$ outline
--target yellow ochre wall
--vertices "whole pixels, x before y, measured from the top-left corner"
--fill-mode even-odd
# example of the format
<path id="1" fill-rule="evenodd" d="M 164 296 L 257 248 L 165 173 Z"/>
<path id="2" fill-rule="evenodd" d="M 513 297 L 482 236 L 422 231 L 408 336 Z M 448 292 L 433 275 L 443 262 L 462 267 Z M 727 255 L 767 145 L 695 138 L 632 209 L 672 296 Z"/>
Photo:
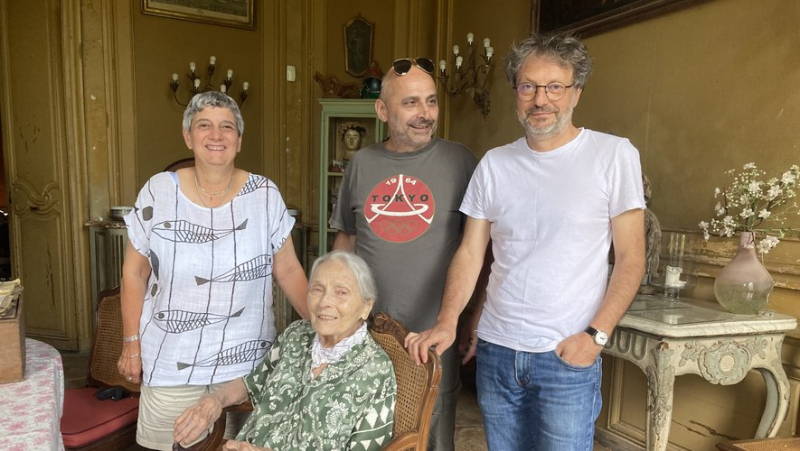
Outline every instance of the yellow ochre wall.
<path id="1" fill-rule="evenodd" d="M 214 86 L 218 88 L 229 69 L 234 71 L 231 94 L 238 103 L 243 80 L 250 82 L 250 95 L 241 108 L 245 123 L 242 150 L 236 161 L 238 167 L 260 173 L 262 157 L 261 100 L 268 87 L 263 86 L 261 62 L 265 57 L 262 42 L 264 23 L 258 23 L 256 30 L 216 26 L 164 17 L 140 14 L 137 7 L 133 17 L 137 119 L 137 132 L 138 154 L 137 179 L 140 187 L 152 175 L 163 170 L 166 166 L 176 160 L 193 156 L 186 146 L 181 135 L 181 124 L 184 107 L 172 100 L 173 95 L 169 87 L 172 73 L 178 73 L 180 84 L 177 97 L 184 103 L 190 98 L 189 61 L 195 62 L 204 87 L 207 81 L 207 66 L 212 55 L 218 58 L 213 78 Z M 263 12 L 256 17 L 263 18 Z"/>

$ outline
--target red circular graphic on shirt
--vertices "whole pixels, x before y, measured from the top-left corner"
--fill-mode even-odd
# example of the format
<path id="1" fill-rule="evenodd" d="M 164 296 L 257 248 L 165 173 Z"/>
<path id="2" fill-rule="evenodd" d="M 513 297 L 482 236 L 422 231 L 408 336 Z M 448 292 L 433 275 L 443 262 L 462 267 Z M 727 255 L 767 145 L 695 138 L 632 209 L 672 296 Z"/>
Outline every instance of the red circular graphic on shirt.
<path id="1" fill-rule="evenodd" d="M 419 237 L 427 231 L 433 219 L 435 211 L 435 204 L 432 192 L 425 183 L 415 177 L 401 174 L 387 178 L 376 185 L 367 197 L 365 204 L 364 214 L 368 224 L 376 235 L 389 242 L 400 243 L 411 241 Z"/>

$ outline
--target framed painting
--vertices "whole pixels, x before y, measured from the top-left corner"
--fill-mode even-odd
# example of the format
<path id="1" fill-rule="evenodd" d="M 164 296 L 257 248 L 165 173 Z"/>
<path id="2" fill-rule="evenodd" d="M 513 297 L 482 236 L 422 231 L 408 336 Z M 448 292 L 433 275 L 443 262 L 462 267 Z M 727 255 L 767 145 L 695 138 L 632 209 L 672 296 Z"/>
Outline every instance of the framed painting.
<path id="1" fill-rule="evenodd" d="M 144 14 L 167 17 L 203 23 L 250 29 L 255 29 L 254 0 L 228 0 L 223 2 L 218 0 L 141 0 L 141 10 Z"/>
<path id="2" fill-rule="evenodd" d="M 704 0 L 533 0 L 532 7 L 532 25 L 531 29 L 533 33 L 563 33 L 570 32 L 583 37 L 632 23 L 659 14 L 693 4 L 699 3 Z"/>
<path id="3" fill-rule="evenodd" d="M 345 71 L 350 75 L 354 77 L 360 77 L 364 75 L 369 68 L 373 53 L 374 33 L 374 25 L 363 18 L 359 15 L 348 22 L 344 27 L 345 61 Z"/>

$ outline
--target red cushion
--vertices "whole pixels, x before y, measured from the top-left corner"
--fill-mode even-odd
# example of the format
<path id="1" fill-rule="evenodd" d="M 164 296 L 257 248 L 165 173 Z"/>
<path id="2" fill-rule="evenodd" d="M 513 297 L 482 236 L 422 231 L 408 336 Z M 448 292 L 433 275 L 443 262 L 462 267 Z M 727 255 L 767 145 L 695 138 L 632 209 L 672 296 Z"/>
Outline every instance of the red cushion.
<path id="1" fill-rule="evenodd" d="M 65 390 L 63 414 L 61 420 L 61 430 L 65 448 L 72 448 L 86 446 L 128 426 L 136 423 L 138 416 L 138 409 L 139 399 L 130 397 L 115 401 L 109 399 L 101 401 L 95 398 L 98 388 L 86 387 L 88 388 L 71 389 Z"/>

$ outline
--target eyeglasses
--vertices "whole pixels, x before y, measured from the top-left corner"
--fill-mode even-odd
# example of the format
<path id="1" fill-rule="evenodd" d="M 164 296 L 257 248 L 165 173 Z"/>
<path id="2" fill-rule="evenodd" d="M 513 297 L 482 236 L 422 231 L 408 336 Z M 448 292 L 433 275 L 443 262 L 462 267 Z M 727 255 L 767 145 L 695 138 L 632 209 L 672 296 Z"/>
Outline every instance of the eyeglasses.
<path id="1" fill-rule="evenodd" d="M 428 74 L 433 74 L 435 66 L 433 62 L 427 58 L 418 58 L 414 59 L 408 58 L 402 58 L 394 61 L 392 64 L 393 69 L 398 76 L 406 75 L 411 69 L 413 65 L 415 65 Z"/>
<path id="2" fill-rule="evenodd" d="M 539 88 L 544 88 L 547 98 L 552 101 L 560 100 L 566 93 L 567 89 L 574 87 L 576 84 L 569 85 L 565 85 L 562 83 L 554 82 L 546 85 L 538 85 L 531 83 L 522 83 L 515 86 L 514 89 L 516 92 L 519 99 L 528 101 L 533 99 L 536 95 Z"/>

